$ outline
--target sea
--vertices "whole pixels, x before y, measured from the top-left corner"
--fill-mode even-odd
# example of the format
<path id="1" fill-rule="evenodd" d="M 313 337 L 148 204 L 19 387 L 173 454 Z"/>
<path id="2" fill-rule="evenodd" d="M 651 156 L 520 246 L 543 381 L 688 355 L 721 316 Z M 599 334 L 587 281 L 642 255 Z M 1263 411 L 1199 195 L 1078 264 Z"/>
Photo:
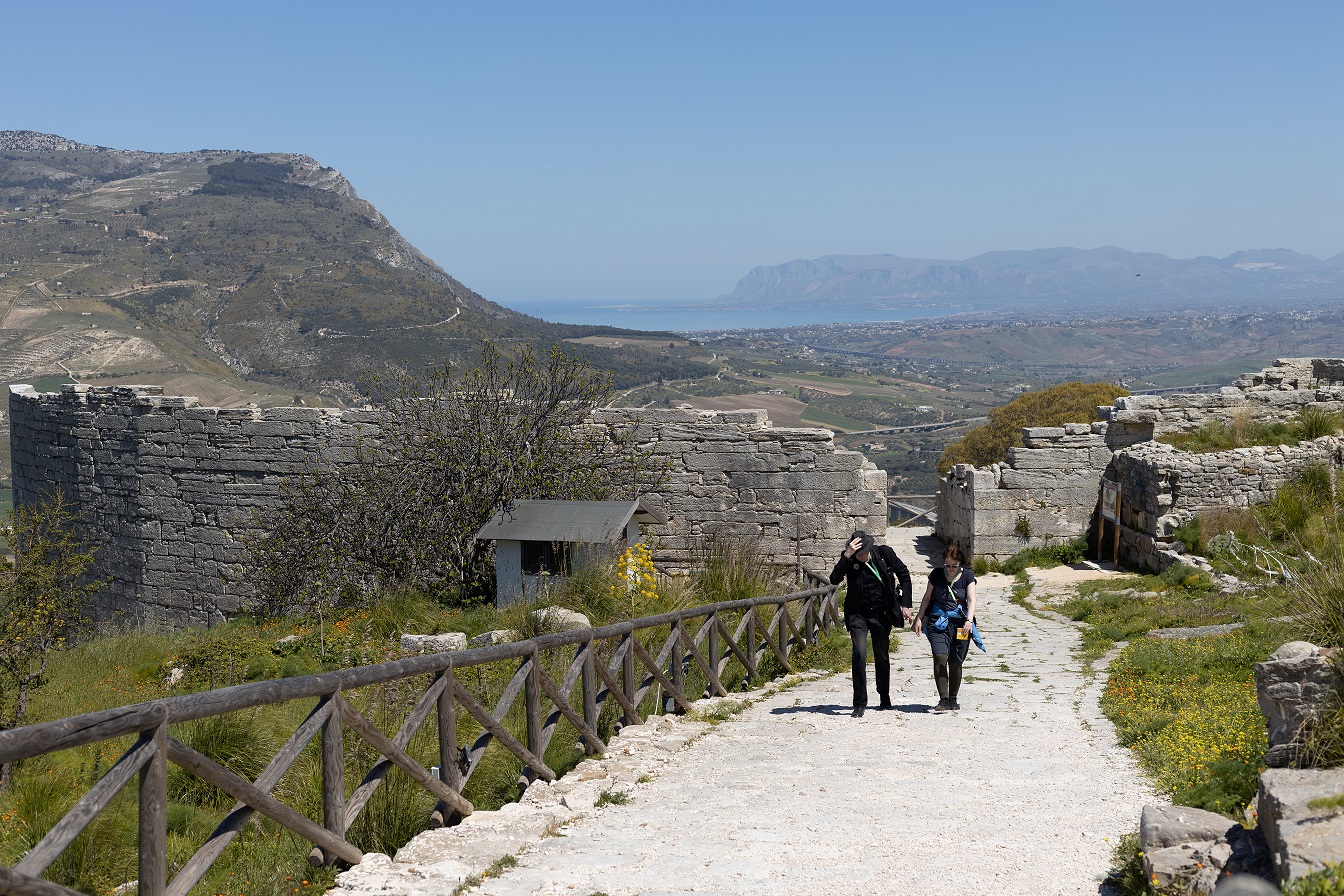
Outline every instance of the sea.
<path id="1" fill-rule="evenodd" d="M 666 301 L 655 303 L 605 303 L 537 300 L 507 302 L 507 307 L 555 323 L 603 325 L 635 330 L 676 332 L 680 333 L 713 332 L 734 329 L 780 328 L 835 323 L 889 322 L 946 315 L 947 309 L 921 308 L 893 310 L 853 309 L 732 309 L 689 302 L 681 305 Z"/>

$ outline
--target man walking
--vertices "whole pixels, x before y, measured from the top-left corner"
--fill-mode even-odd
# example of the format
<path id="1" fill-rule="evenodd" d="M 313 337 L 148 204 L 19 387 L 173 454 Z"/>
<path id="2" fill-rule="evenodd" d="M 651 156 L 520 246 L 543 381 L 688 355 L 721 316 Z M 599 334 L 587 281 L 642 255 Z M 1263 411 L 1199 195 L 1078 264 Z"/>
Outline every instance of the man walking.
<path id="1" fill-rule="evenodd" d="M 889 645 L 891 626 L 903 627 L 912 617 L 912 589 L 909 571 L 890 546 L 875 546 L 872 536 L 861 530 L 853 533 L 830 576 L 830 582 L 835 585 L 845 578 L 847 590 L 844 606 L 845 623 L 852 640 L 853 717 L 862 717 L 867 705 L 866 665 L 868 636 L 872 638 L 877 690 L 881 709 L 891 709 Z"/>

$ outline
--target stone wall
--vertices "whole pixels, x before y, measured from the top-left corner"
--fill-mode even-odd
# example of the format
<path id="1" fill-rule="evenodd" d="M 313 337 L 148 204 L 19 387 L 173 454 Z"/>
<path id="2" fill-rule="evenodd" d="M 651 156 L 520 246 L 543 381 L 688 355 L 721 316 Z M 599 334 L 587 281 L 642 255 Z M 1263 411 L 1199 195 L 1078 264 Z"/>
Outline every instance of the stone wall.
<path id="1" fill-rule="evenodd" d="M 646 503 L 669 517 L 668 525 L 643 527 L 659 567 L 671 571 L 685 571 L 703 555 L 715 533 L 760 538 L 765 552 L 780 562 L 794 563 L 827 574 L 853 530 L 864 529 L 881 538 L 887 526 L 886 475 L 858 452 L 837 449 L 829 429 L 773 427 L 763 410 L 708 412 L 690 410 L 632 411 L 612 409 L 594 415 L 605 422 L 624 422 L 636 415 L 640 421 L 639 441 L 666 461 L 670 472 L 664 492 L 646 496 Z"/>
<path id="2" fill-rule="evenodd" d="M 1307 405 L 1316 405 L 1327 411 L 1344 410 L 1344 359 L 1281 359 L 1259 373 L 1243 375 L 1231 386 L 1222 388 L 1218 392 L 1128 396 L 1117 398 L 1111 407 L 1098 409 L 1108 423 L 1107 442 L 1115 450 L 1169 434 L 1192 431 L 1212 421 L 1231 423 L 1241 416 L 1260 422 L 1286 421 L 1292 419 Z"/>
<path id="3" fill-rule="evenodd" d="M 80 387 L 42 394 L 26 386 L 12 386 L 9 405 L 16 504 L 33 501 L 55 486 L 77 503 L 99 545 L 99 572 L 110 581 L 91 601 L 90 613 L 103 623 L 170 628 L 215 623 L 238 613 L 250 595 L 241 561 L 243 544 L 267 510 L 278 506 L 282 481 L 311 462 L 338 464 L 350 460 L 356 440 L 376 437 L 382 416 L 375 412 L 297 408 L 202 408 L 195 398 L 164 396 L 158 387 Z M 648 500 L 672 518 L 666 526 L 647 528 L 660 567 L 682 570 L 702 552 L 714 532 L 758 537 L 774 559 L 827 572 L 853 529 L 886 530 L 885 475 L 857 453 L 837 449 L 828 430 L 773 428 L 762 411 L 714 412 L 608 410 L 596 416 L 606 422 L 637 422 L 646 448 L 668 460 L 671 472 L 666 489 Z"/>
<path id="4" fill-rule="evenodd" d="M 1229 424 L 1241 417 L 1261 423 L 1290 421 L 1309 405 L 1330 413 L 1344 410 L 1344 359 L 1282 359 L 1258 373 L 1245 375 L 1219 392 L 1128 396 L 1098 410 L 1101 423 L 1024 430 L 1024 449 L 1010 449 L 1008 462 L 981 469 L 958 464 L 942 482 L 938 499 L 937 535 L 975 555 L 1000 560 L 1023 549 L 1086 535 L 1092 522 L 1103 476 L 1121 484 L 1121 562 L 1142 569 L 1157 570 L 1171 562 L 1171 531 L 1196 513 L 1218 507 L 1244 507 L 1267 502 L 1283 483 L 1312 463 L 1341 464 L 1341 448 L 1334 438 L 1278 448 L 1252 448 L 1216 454 L 1193 455 L 1152 440 L 1164 435 L 1195 430 L 1213 420 Z"/>
<path id="5" fill-rule="evenodd" d="M 16 506 L 33 501 L 51 488 L 61 488 L 76 504 L 98 543 L 98 573 L 110 581 L 92 600 L 89 611 L 99 622 L 133 626 L 172 627 L 213 624 L 238 613 L 249 594 L 239 561 L 244 540 L 257 528 L 261 514 L 278 503 L 282 479 L 313 459 L 336 464 L 348 458 L 357 438 L 378 432 L 378 415 L 364 411 L 337 412 L 311 408 L 229 409 L 201 407 L 195 398 L 163 396 L 159 387 L 63 386 L 61 394 L 37 393 L 28 386 L 10 387 L 11 443 Z"/>
<path id="6" fill-rule="evenodd" d="M 1098 498 L 1100 480 L 1113 455 L 1105 442 L 1105 425 L 1069 424 L 1063 427 L 1024 428 L 1024 448 L 1009 448 L 1007 462 L 978 470 L 967 464 L 957 464 L 943 481 L 937 499 L 937 535 L 946 543 L 955 543 L 971 556 L 1000 560 L 1028 547 L 1056 544 L 1085 534 Z"/>
<path id="7" fill-rule="evenodd" d="M 1228 451 L 1197 454 L 1181 451 L 1161 442 L 1146 442 L 1116 453 L 1109 476 L 1120 484 L 1121 510 L 1121 563 L 1139 569 L 1160 569 L 1167 563 L 1162 554 L 1171 547 L 1175 529 L 1201 512 L 1222 508 L 1243 508 L 1268 503 L 1281 486 L 1313 464 L 1322 464 L 1334 469 L 1344 461 L 1344 442 L 1331 436 L 1293 445 L 1241 448 Z"/>

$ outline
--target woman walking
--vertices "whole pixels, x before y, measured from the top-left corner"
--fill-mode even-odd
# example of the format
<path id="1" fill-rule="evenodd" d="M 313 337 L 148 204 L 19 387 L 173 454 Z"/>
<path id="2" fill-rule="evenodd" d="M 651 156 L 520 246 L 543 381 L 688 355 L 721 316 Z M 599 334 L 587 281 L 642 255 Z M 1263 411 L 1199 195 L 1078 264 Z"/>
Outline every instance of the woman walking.
<path id="1" fill-rule="evenodd" d="M 962 680 L 963 666 L 972 640 L 983 653 L 985 649 L 975 623 L 976 593 L 974 573 L 965 566 L 965 557 L 955 544 L 948 544 L 943 553 L 943 567 L 932 571 L 912 628 L 916 636 L 922 631 L 927 635 L 932 649 L 935 681 L 940 699 L 931 712 L 940 713 L 959 710 L 958 695 Z"/>

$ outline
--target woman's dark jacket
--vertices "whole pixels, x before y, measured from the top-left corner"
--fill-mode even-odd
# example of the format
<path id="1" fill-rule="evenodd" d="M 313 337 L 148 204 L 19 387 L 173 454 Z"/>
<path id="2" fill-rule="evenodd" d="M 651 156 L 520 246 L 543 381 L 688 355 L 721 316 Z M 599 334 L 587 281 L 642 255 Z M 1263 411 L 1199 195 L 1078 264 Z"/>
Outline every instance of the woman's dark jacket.
<path id="1" fill-rule="evenodd" d="M 904 626 L 904 617 L 897 606 L 912 607 L 912 589 L 909 571 L 890 546 L 876 545 L 871 549 L 870 562 L 877 566 L 881 576 L 880 587 L 877 580 L 855 556 L 847 558 L 842 554 L 830 576 L 830 582 L 835 585 L 845 578 L 847 587 L 844 609 L 847 626 L 852 615 L 875 618 L 899 628 Z"/>

